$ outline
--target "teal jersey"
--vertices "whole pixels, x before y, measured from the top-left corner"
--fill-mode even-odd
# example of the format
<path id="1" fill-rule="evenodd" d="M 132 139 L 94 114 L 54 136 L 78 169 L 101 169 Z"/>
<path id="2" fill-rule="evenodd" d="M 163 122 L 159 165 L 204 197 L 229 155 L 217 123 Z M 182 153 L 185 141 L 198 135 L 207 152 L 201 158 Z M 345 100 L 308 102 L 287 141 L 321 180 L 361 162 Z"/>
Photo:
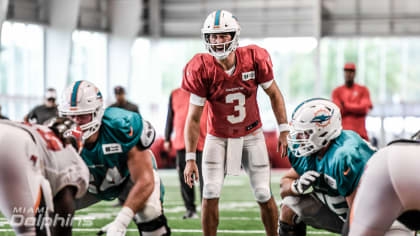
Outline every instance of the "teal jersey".
<path id="1" fill-rule="evenodd" d="M 299 158 L 294 156 L 289 149 L 288 156 L 289 160 L 293 168 L 299 175 L 303 175 L 307 171 L 312 170 L 322 174 L 316 182 L 313 187 L 314 191 L 318 197 L 332 209 L 346 208 L 347 204 L 344 197 L 346 197 L 353 193 L 357 187 L 367 162 L 376 150 L 373 148 L 355 132 L 347 130 L 343 130 L 339 137 L 333 140 L 330 146 L 321 160 L 314 155 Z"/>
<path id="2" fill-rule="evenodd" d="M 95 146 L 91 149 L 83 148 L 81 155 L 89 169 L 90 173 L 90 181 L 89 192 L 96 195 L 99 199 L 108 200 L 112 200 L 119 196 L 122 190 L 124 182 L 128 180 L 130 175 L 127 163 L 128 153 L 139 141 L 143 128 L 143 121 L 140 114 L 128 111 L 123 109 L 111 107 L 106 109 L 103 116 L 98 138 Z"/>

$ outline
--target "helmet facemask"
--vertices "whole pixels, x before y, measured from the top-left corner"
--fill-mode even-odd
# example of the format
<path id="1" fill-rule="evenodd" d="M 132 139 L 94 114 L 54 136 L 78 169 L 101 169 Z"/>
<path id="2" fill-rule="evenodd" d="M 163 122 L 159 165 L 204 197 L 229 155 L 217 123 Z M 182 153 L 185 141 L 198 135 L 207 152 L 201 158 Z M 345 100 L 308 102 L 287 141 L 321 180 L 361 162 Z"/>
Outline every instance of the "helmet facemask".
<path id="1" fill-rule="evenodd" d="M 227 58 L 231 52 L 235 51 L 239 44 L 239 41 L 236 32 L 224 32 L 230 34 L 232 39 L 230 41 L 222 43 L 211 43 L 210 40 L 210 35 L 213 33 L 203 33 L 203 36 L 206 48 L 212 56 L 213 55 L 217 60 L 222 60 Z M 219 47 L 223 47 L 223 51 L 217 51 L 219 50 L 215 49 Z"/>
<path id="2" fill-rule="evenodd" d="M 239 44 L 240 26 L 237 20 L 230 12 L 223 10 L 218 10 L 211 13 L 206 19 L 201 30 L 202 39 L 203 39 L 205 46 L 209 53 L 219 60 L 222 60 L 227 58 L 231 52 L 235 51 Z M 228 32 L 231 36 L 231 40 L 229 42 L 219 43 L 210 43 L 210 34 L 224 34 Z M 216 50 L 217 47 L 223 47 L 223 50 Z"/>
<path id="3" fill-rule="evenodd" d="M 292 120 L 290 123 L 290 132 L 287 138 L 289 147 L 295 157 L 309 156 L 319 151 L 328 145 L 330 141 L 336 138 L 340 135 L 342 130 L 340 109 L 335 104 L 328 100 L 324 99 L 312 99 L 305 101 L 297 107 L 292 116 Z"/>

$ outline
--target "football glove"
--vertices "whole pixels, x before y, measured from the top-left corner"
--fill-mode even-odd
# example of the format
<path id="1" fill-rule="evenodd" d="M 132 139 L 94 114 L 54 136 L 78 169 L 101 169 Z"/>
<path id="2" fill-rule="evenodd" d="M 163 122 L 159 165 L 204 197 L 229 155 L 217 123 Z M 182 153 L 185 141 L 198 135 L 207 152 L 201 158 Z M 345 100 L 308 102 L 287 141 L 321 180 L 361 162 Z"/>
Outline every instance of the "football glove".
<path id="1" fill-rule="evenodd" d="M 291 190 L 293 192 L 296 194 L 305 194 L 305 193 L 315 182 L 320 175 L 321 174 L 317 172 L 312 170 L 306 172 L 292 183 Z"/>
<path id="2" fill-rule="evenodd" d="M 107 236 L 125 236 L 127 227 L 134 216 L 134 212 L 128 207 L 123 207 L 115 219 L 115 220 L 110 223 L 106 225 L 99 231 L 97 235 L 102 235 L 106 233 Z"/>

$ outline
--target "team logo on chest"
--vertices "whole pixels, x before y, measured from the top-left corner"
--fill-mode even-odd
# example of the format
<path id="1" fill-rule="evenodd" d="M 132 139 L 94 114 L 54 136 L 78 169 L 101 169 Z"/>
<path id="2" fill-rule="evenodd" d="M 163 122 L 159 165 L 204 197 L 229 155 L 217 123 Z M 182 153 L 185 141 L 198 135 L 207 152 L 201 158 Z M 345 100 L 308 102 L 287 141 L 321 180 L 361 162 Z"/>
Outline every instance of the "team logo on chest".
<path id="1" fill-rule="evenodd" d="M 122 153 L 122 148 L 120 144 L 118 143 L 112 143 L 108 144 L 103 144 L 102 146 L 103 152 L 105 155 L 118 153 Z"/>
<path id="2" fill-rule="evenodd" d="M 247 81 L 253 79 L 255 79 L 255 71 L 249 71 L 251 72 L 246 72 L 242 73 L 242 79 L 243 81 Z"/>

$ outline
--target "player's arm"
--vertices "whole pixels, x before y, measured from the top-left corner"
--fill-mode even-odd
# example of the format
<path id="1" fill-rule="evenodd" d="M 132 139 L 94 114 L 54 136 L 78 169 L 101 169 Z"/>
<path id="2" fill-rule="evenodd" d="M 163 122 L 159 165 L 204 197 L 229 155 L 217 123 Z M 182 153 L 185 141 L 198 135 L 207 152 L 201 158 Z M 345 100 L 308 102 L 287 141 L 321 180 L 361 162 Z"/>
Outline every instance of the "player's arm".
<path id="1" fill-rule="evenodd" d="M 292 168 L 282 177 L 280 186 L 281 188 L 281 197 L 283 198 L 290 195 L 298 196 L 304 194 L 308 193 L 313 185 L 320 176 L 320 173 L 317 172 L 312 170 L 305 171 L 301 176 Z"/>
<path id="2" fill-rule="evenodd" d="M 144 207 L 147 200 L 153 192 L 154 187 L 154 177 L 152 159 L 151 155 L 147 147 L 143 150 L 135 146 L 128 152 L 128 157 L 127 164 L 130 172 L 131 178 L 134 183 L 122 208 L 114 220 L 110 223 L 102 228 L 98 234 L 101 235 L 105 233 L 108 235 L 125 235 L 127 227 L 133 218 L 136 212 L 138 212 Z"/>
<path id="3" fill-rule="evenodd" d="M 293 168 L 290 168 L 283 176 L 280 181 L 280 194 L 282 198 L 283 198 L 287 196 L 294 195 L 298 195 L 294 193 L 291 189 L 292 185 L 295 180 L 299 179 L 300 176 L 299 175 Z"/>
<path id="4" fill-rule="evenodd" d="M 273 79 L 273 81 L 269 87 L 264 90 L 268 96 L 269 96 L 272 108 L 278 124 L 279 124 L 279 128 L 280 134 L 278 142 L 278 150 L 282 151 L 281 155 L 282 157 L 286 155 L 287 151 L 287 136 L 289 132 L 285 104 L 283 96 L 275 81 Z"/>
<path id="5" fill-rule="evenodd" d="M 54 198 L 54 206 L 55 212 L 51 219 L 67 219 L 74 216 L 75 208 L 76 210 L 75 203 L 75 198 L 77 190 L 74 186 L 66 186 L 62 190 L 58 192 Z M 52 231 L 53 235 L 68 236 L 72 235 L 72 224 L 52 224 Z"/>
<path id="6" fill-rule="evenodd" d="M 196 149 L 199 137 L 200 129 L 200 123 L 201 117 L 204 107 L 204 106 L 197 105 L 190 103 L 189 106 L 189 110 L 187 115 L 184 133 L 185 138 L 186 156 L 186 167 L 184 171 L 184 178 L 186 183 L 191 187 L 192 187 L 194 180 L 198 181 L 198 169 L 196 164 L 195 157 Z M 194 173 L 194 179 L 193 175 Z"/>
<path id="7" fill-rule="evenodd" d="M 351 209 L 354 199 L 357 193 L 357 187 L 350 195 L 345 198 L 348 205 L 349 209 Z"/>
<path id="8" fill-rule="evenodd" d="M 362 96 L 361 101 L 356 103 L 354 102 L 345 102 L 344 104 L 346 111 L 350 112 L 357 115 L 367 115 L 367 114 L 372 107 L 372 104 L 370 98 L 369 92 L 366 88 L 366 90 L 364 90 L 361 96 Z"/>
<path id="9" fill-rule="evenodd" d="M 166 122 L 165 131 L 165 136 L 164 147 L 165 151 L 170 152 L 171 150 L 171 135 L 173 131 L 173 121 L 174 111 L 172 107 L 172 95 L 171 93 L 169 100 L 168 106 L 168 110 Z"/>
<path id="10" fill-rule="evenodd" d="M 132 212 L 137 212 L 143 208 L 146 201 L 152 193 L 154 188 L 154 178 L 152 158 L 149 149 L 140 150 L 135 145 L 128 153 L 128 158 L 127 163 L 129 170 L 134 186 L 132 187 L 124 204 L 125 207 L 128 207 L 134 211 Z"/>

